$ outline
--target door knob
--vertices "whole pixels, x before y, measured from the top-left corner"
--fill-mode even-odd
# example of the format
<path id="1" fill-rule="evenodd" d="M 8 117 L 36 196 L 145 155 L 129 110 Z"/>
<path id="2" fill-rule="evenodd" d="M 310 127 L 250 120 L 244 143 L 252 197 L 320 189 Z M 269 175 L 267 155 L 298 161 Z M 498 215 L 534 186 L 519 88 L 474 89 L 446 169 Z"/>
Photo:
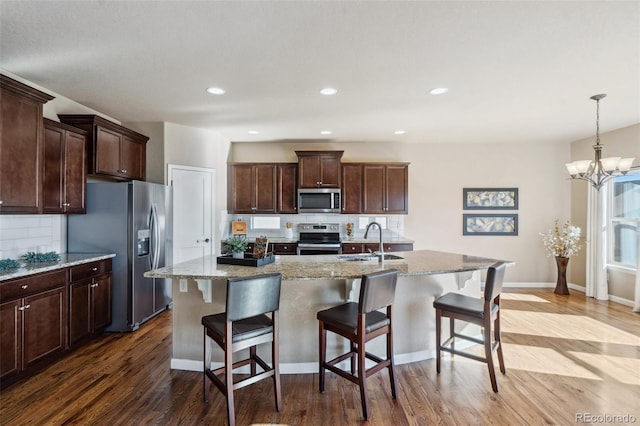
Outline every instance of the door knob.
<path id="1" fill-rule="evenodd" d="M 202 242 L 207 243 L 211 241 L 209 240 L 211 239 L 207 238 L 203 240 L 197 240 L 198 243 Z"/>

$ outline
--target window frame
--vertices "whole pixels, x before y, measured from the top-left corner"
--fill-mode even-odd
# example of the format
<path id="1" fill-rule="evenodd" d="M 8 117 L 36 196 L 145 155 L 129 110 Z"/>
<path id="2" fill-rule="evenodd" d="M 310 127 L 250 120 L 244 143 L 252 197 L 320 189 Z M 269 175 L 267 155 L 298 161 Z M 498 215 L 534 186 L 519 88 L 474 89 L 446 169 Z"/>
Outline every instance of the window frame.
<path id="1" fill-rule="evenodd" d="M 613 214 L 614 198 L 613 186 L 616 178 L 609 180 L 606 186 L 606 192 L 605 196 L 606 202 L 606 217 L 605 224 L 607 232 L 607 253 L 606 264 L 607 268 L 628 272 L 634 272 L 638 269 L 638 265 L 633 265 L 621 262 L 615 261 L 615 249 L 614 245 L 615 241 L 614 229 L 616 224 L 621 224 L 628 223 L 635 224 L 639 234 L 637 238 L 640 238 L 640 217 L 628 218 L 614 218 Z M 631 169 L 627 175 L 638 175 L 640 178 L 640 166 L 636 166 Z"/>

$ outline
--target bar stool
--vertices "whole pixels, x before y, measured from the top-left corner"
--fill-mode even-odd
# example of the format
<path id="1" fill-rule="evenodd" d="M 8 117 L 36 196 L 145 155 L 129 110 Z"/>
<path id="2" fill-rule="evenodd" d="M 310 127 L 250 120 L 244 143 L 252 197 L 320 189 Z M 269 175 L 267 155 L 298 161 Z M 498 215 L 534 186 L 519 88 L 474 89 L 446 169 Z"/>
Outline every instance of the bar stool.
<path id="1" fill-rule="evenodd" d="M 359 299 L 358 303 L 350 302 L 317 312 L 317 318 L 319 322 L 319 390 L 321 394 L 324 390 L 325 384 L 325 368 L 350 381 L 359 385 L 364 419 L 368 420 L 370 416 L 366 383 L 366 378 L 388 367 L 392 396 L 395 400 L 397 394 L 394 371 L 392 328 L 392 310 L 398 273 L 395 269 L 362 275 Z M 350 340 L 350 351 L 330 361 L 326 362 L 326 340 L 328 330 Z M 365 343 L 372 339 L 382 335 L 386 335 L 386 360 L 365 351 Z M 350 373 L 336 366 L 340 362 L 350 358 L 351 364 L 351 369 Z M 375 365 L 368 369 L 365 365 L 365 358 L 375 361 Z M 386 307 L 386 314 L 377 310 Z M 357 358 L 357 373 L 354 365 Z"/>
<path id="2" fill-rule="evenodd" d="M 492 354 L 496 349 L 501 373 L 506 374 L 502 350 L 500 328 L 500 295 L 502 288 L 506 263 L 498 262 L 488 268 L 485 285 L 483 298 L 477 298 L 455 293 L 448 293 L 436 299 L 433 304 L 436 311 L 436 365 L 437 373 L 440 374 L 440 353 L 444 351 L 486 363 L 488 368 L 493 391 L 498 393 L 498 388 L 495 374 Z M 483 330 L 483 339 L 479 339 L 455 332 L 454 323 L 455 319 L 482 326 Z M 455 338 L 459 338 L 484 345 L 484 357 L 454 349 Z M 450 336 L 445 342 L 441 343 L 441 317 L 448 317 L 450 321 Z M 493 332 L 494 337 L 492 342 L 492 321 L 494 325 Z"/>
<path id="3" fill-rule="evenodd" d="M 234 401 L 233 394 L 235 390 L 269 377 L 273 378 L 276 407 L 277 411 L 281 411 L 281 394 L 279 368 L 279 334 L 278 319 L 281 283 L 281 273 L 273 273 L 241 278 L 231 278 L 227 280 L 226 312 L 201 317 L 204 328 L 204 363 L 203 386 L 204 401 L 208 403 L 209 378 L 226 398 L 229 426 L 235 425 Z M 207 335 L 224 350 L 224 366 L 214 370 L 210 369 L 206 353 L 206 343 Z M 268 366 L 257 354 L 256 345 L 271 341 L 272 367 Z M 251 376 L 235 382 L 233 380 L 233 370 L 250 364 Z M 232 353 L 249 347 L 249 357 L 233 363 Z M 263 371 L 257 374 L 256 363 Z M 271 319 L 267 314 L 271 312 Z M 220 377 L 224 376 L 224 382 Z"/>

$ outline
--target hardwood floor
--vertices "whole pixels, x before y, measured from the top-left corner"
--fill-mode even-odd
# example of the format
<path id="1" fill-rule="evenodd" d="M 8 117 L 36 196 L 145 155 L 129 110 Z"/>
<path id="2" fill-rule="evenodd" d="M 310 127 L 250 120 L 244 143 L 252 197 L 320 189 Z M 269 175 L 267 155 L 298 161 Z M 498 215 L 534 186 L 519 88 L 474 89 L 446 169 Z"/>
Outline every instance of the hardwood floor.
<path id="1" fill-rule="evenodd" d="M 283 411 L 275 412 L 271 382 L 266 380 L 235 392 L 237 424 L 340 425 L 367 423 L 372 425 L 573 424 L 586 420 L 588 415 L 633 416 L 625 418 L 608 417 L 609 424 L 640 423 L 640 315 L 631 313 L 631 307 L 586 298 L 574 290 L 570 296 L 557 296 L 550 289 L 508 290 L 503 293 L 503 339 L 507 375 L 498 374 L 499 394 L 492 393 L 485 364 L 444 354 L 441 375 L 435 375 L 435 359 L 397 366 L 398 399 L 393 401 L 389 394 L 388 375 L 379 373 L 367 381 L 373 419 L 363 423 L 358 386 L 327 372 L 326 391 L 318 394 L 317 374 L 282 375 Z M 0 425 L 38 424 L 149 425 L 226 424 L 225 402 L 221 394 L 212 388 L 210 403 L 202 403 L 202 373 L 170 370 L 171 338 L 171 312 L 166 312 L 131 334 L 109 334 L 71 354 L 34 377 L 3 390 L 0 396 Z"/>

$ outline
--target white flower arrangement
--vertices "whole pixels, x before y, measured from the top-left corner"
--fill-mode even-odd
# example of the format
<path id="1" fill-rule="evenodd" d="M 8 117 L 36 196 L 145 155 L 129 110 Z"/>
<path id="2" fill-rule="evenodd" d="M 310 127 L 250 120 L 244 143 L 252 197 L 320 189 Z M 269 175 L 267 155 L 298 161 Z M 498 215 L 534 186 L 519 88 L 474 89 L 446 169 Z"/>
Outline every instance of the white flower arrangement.
<path id="1" fill-rule="evenodd" d="M 572 226 L 569 220 L 567 220 L 560 230 L 558 220 L 556 220 L 553 228 L 546 233 L 542 233 L 544 246 L 549 256 L 556 256 L 569 258 L 578 252 L 581 247 L 579 243 L 581 235 L 581 229 L 576 226 Z"/>

